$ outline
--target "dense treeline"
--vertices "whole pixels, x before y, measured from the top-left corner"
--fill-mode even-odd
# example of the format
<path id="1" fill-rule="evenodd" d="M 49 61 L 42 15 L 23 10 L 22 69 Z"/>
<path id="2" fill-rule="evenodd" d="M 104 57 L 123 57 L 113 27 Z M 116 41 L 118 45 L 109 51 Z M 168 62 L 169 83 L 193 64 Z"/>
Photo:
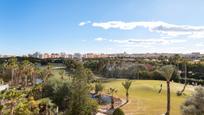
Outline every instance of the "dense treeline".
<path id="1" fill-rule="evenodd" d="M 155 70 L 164 65 L 166 65 L 171 64 L 176 66 L 176 70 L 177 70 L 174 74 L 172 78 L 174 81 L 183 83 L 186 81 L 190 84 L 199 84 L 204 85 L 204 64 L 201 62 L 195 63 L 194 64 L 192 60 L 181 57 L 178 55 L 174 55 L 176 56 L 169 57 L 161 56 L 156 59 L 140 58 L 135 58 L 131 60 L 120 58 L 110 58 L 92 59 L 88 59 L 84 60 L 84 66 L 91 69 L 94 73 L 100 75 L 104 77 L 123 78 L 136 79 L 147 79 L 160 80 L 164 80 L 164 78 L 158 74 Z M 187 76 L 185 77 L 185 71 Z M 185 65 L 186 67 L 186 71 L 185 69 Z"/>
<path id="2" fill-rule="evenodd" d="M 184 66 L 186 63 L 187 69 L 187 82 L 191 84 L 195 82 L 199 84 L 204 84 L 203 79 L 204 81 L 204 64 L 200 62 L 196 63 L 190 63 L 193 61 L 190 59 L 184 58 L 178 55 L 176 55 L 169 57 L 165 56 L 161 56 L 155 59 L 153 58 L 121 58 L 123 57 L 117 58 L 105 58 L 87 59 L 83 59 L 83 65 L 87 68 L 91 69 L 94 74 L 100 75 L 103 77 L 125 78 L 134 79 L 147 79 L 164 80 L 155 70 L 163 65 L 171 64 L 176 66 L 177 70 L 181 71 L 180 75 L 175 74 L 172 80 L 177 81 L 184 83 Z M 63 64 L 67 63 L 67 60 L 73 60 L 71 59 L 40 59 L 28 57 L 17 57 L 17 60 L 20 62 L 24 60 L 27 60 L 35 64 L 46 65 L 50 63 L 63 63 Z M 2 63 L 8 60 L 10 58 L 0 58 L 0 63 Z"/>
<path id="3" fill-rule="evenodd" d="M 164 80 L 164 78 L 159 74 L 155 71 L 161 65 L 159 64 L 155 64 L 142 62 L 140 59 L 139 62 L 137 60 L 133 61 L 128 61 L 116 59 L 96 59 L 90 60 L 92 59 L 84 61 L 84 66 L 91 69 L 95 74 L 98 74 L 104 77 L 120 78 L 137 79 L 149 79 L 160 80 Z M 178 76 L 175 72 L 174 75 L 174 77 L 172 79 L 176 81 L 178 81 Z"/>
<path id="4" fill-rule="evenodd" d="M 44 59 L 29 57 L 15 57 L 19 63 L 20 62 L 21 62 L 25 60 L 28 60 L 29 62 L 36 63 L 43 65 L 48 65 L 50 63 L 63 63 L 63 60 L 65 60 L 61 58 L 55 59 L 47 58 L 49 59 Z M 0 58 L 0 64 L 4 64 L 3 63 L 8 61 L 10 58 Z"/>

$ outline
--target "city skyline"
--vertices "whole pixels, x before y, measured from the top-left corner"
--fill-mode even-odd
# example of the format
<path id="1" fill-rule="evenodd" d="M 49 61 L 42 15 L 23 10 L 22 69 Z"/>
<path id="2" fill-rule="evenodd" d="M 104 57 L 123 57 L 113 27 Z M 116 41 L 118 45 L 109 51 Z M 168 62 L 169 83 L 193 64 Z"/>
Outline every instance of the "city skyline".
<path id="1" fill-rule="evenodd" d="M 202 5 L 204 1 L 200 0 L 195 1 L 191 0 L 187 1 L 183 0 L 178 1 L 174 0 L 153 0 L 155 1 L 146 0 L 142 1 L 136 0 L 122 1 L 124 0 L 114 1 L 105 0 L 103 1 L 98 1 L 90 0 L 84 1 L 80 0 L 76 1 L 72 0 L 68 1 L 44 0 L 32 0 L 28 1 L 26 0 L 12 1 L 0 0 L 0 54 L 11 55 L 20 55 L 32 53 L 38 51 L 44 53 L 62 52 L 71 53 L 79 52 L 80 53 L 103 53 L 107 54 L 112 53 L 120 53 L 125 52 L 130 53 L 184 53 L 199 52 L 204 53 L 204 25 L 202 13 L 204 9 Z"/>
<path id="2" fill-rule="evenodd" d="M 101 58 L 118 57 L 131 57 L 129 58 L 138 57 L 158 57 L 162 56 L 167 57 L 165 56 L 169 57 L 177 55 L 177 54 L 181 56 L 182 57 L 194 58 L 203 57 L 204 55 L 204 54 L 199 52 L 183 53 L 155 53 L 157 52 L 151 53 L 129 53 L 125 52 L 115 53 L 95 53 L 91 52 L 87 53 L 81 53 L 77 52 L 73 53 L 59 52 L 54 52 L 50 53 L 46 52 L 43 53 L 39 52 L 33 52 L 35 53 L 31 53 L 19 55 L 14 55 L 0 54 L 0 58 L 15 57 L 31 57 L 43 59 L 50 58 L 79 58 L 77 59 L 86 58 Z"/>

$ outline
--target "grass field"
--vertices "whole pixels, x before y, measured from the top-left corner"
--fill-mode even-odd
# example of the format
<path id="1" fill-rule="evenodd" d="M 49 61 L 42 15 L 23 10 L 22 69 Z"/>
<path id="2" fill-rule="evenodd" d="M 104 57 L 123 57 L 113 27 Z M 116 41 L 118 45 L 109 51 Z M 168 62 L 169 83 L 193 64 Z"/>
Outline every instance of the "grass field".
<path id="1" fill-rule="evenodd" d="M 50 64 L 52 68 L 52 72 L 53 76 L 61 78 L 59 77 L 61 77 L 59 73 L 60 71 L 64 70 L 63 67 L 66 67 L 64 65 L 60 64 Z M 44 69 L 48 66 L 42 66 L 39 68 Z M 65 73 L 64 76 L 65 78 L 69 76 Z M 60 68 L 58 69 L 55 68 Z"/>
<path id="2" fill-rule="evenodd" d="M 166 112 L 166 83 L 165 81 L 147 80 L 132 80 L 132 84 L 129 91 L 129 98 L 130 102 L 121 108 L 124 110 L 124 111 L 126 115 L 160 115 Z M 180 105 L 184 102 L 186 98 L 192 94 L 194 88 L 193 87 L 188 85 L 185 91 L 185 96 L 176 96 L 177 91 L 182 89 L 183 88 L 183 84 L 175 83 L 171 83 L 171 115 L 181 115 L 180 109 Z M 124 79 L 106 79 L 102 81 L 105 87 L 105 88 L 104 92 L 108 92 L 109 87 L 110 88 L 116 88 L 118 91 L 116 95 L 115 96 L 125 99 L 125 91 L 121 83 L 125 81 Z M 60 77 L 59 72 L 61 70 L 53 70 L 53 73 L 55 77 Z M 159 88 L 160 90 L 160 86 L 161 82 L 163 85 L 163 89 L 161 94 L 158 94 Z"/>
<path id="3" fill-rule="evenodd" d="M 133 80 L 132 84 L 129 91 L 130 95 L 129 97 L 130 101 L 128 104 L 122 107 L 126 115 L 160 115 L 166 112 L 166 85 L 165 81 L 145 80 Z M 185 93 L 185 96 L 176 96 L 176 93 L 177 91 L 182 89 L 184 85 L 176 83 L 171 83 L 171 114 L 174 115 L 179 115 L 181 114 L 180 110 L 180 106 L 185 100 L 188 96 L 190 96 L 193 91 L 193 87 L 191 86 L 187 86 Z M 117 96 L 125 99 L 125 91 L 122 85 L 120 84 L 125 80 L 121 79 L 119 80 L 113 79 L 111 80 L 107 80 L 104 82 L 105 90 L 106 92 L 110 87 L 118 89 L 118 91 L 116 95 Z M 159 92 L 161 81 L 163 85 L 163 89 L 161 94 L 158 94 L 158 90 Z"/>

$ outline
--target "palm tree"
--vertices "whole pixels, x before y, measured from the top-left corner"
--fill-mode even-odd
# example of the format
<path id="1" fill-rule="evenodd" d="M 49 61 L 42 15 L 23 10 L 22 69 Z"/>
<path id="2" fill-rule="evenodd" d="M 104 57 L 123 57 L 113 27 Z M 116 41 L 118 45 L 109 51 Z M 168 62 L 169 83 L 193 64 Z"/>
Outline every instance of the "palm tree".
<path id="1" fill-rule="evenodd" d="M 40 69 L 37 67 L 32 68 L 34 69 L 33 72 L 33 78 L 32 76 L 33 84 L 32 82 L 33 86 L 36 85 L 36 79 L 39 77 L 40 73 Z"/>
<path id="2" fill-rule="evenodd" d="M 28 77 L 30 73 L 30 62 L 28 60 L 24 60 L 22 66 L 23 64 L 23 68 L 24 82 L 24 86 L 27 86 L 28 82 Z"/>
<path id="3" fill-rule="evenodd" d="M 185 90 L 187 86 L 187 67 L 185 62 L 185 81 L 184 86 L 182 90 L 177 92 L 177 96 L 181 96 Z"/>
<path id="4" fill-rule="evenodd" d="M 3 63 L 1 66 L 1 71 L 2 75 L 4 75 L 7 68 L 7 63 Z"/>
<path id="5" fill-rule="evenodd" d="M 15 72 L 18 67 L 17 60 L 16 58 L 11 58 L 10 60 L 9 58 L 7 65 L 6 63 L 6 68 L 10 70 L 11 70 L 11 84 L 13 85 L 14 84 L 14 80 Z"/>
<path id="6" fill-rule="evenodd" d="M 111 94 L 111 109 L 114 109 L 114 97 L 113 96 L 115 92 L 116 94 L 117 90 L 114 88 L 110 88 L 109 90 L 109 94 Z"/>
<path id="7" fill-rule="evenodd" d="M 44 69 L 41 73 L 42 78 L 44 82 L 47 82 L 48 78 L 52 75 L 52 69 L 51 65 L 49 65 L 45 68 L 47 69 Z"/>
<path id="8" fill-rule="evenodd" d="M 170 115 L 170 80 L 175 70 L 175 67 L 172 65 L 166 65 L 162 67 L 158 70 L 158 73 L 163 76 L 166 80 L 167 86 L 167 110 L 166 115 Z"/>
<path id="9" fill-rule="evenodd" d="M 37 70 L 38 68 L 34 66 L 35 65 L 27 60 L 24 60 L 22 64 L 22 66 L 20 66 L 21 68 L 19 72 L 24 76 L 24 80 L 22 81 L 24 81 L 24 85 L 27 86 L 28 84 L 28 81 L 31 81 L 29 83 L 32 83 L 32 85 L 35 85 L 36 75 L 38 71 Z"/>
<path id="10" fill-rule="evenodd" d="M 160 94 L 161 93 L 163 84 L 161 82 L 160 87 L 160 88 L 158 92 Z"/>
<path id="11" fill-rule="evenodd" d="M 129 100 L 129 89 L 132 83 L 132 81 L 128 80 L 126 80 L 126 81 L 122 83 L 122 84 L 126 91 L 126 102 L 130 101 Z"/>
<path id="12" fill-rule="evenodd" d="M 35 72 L 36 68 L 34 64 L 30 62 L 29 65 L 29 69 L 28 67 L 29 71 L 28 76 L 29 74 L 31 84 L 34 85 L 35 83 L 35 74 L 36 70 Z"/>

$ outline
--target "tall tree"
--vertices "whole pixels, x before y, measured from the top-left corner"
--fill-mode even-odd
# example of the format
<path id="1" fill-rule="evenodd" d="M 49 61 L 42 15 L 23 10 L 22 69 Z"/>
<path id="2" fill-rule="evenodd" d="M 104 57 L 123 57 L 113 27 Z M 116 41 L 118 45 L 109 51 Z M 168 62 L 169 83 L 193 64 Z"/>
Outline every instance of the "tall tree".
<path id="1" fill-rule="evenodd" d="M 36 85 L 36 80 L 40 75 L 40 69 L 38 67 L 34 66 L 33 68 L 32 81 L 33 86 Z"/>
<path id="2" fill-rule="evenodd" d="M 185 78 L 184 86 L 182 90 L 177 92 L 177 96 L 181 96 L 185 90 L 187 86 L 187 67 L 185 62 L 185 67 L 184 74 L 185 76 L 184 80 Z"/>
<path id="3" fill-rule="evenodd" d="M 74 61 L 69 64 L 73 64 L 70 66 L 71 65 L 67 65 L 68 72 L 69 71 L 72 75 L 72 83 L 70 89 L 71 87 L 71 94 L 68 99 L 69 101 L 66 113 L 66 115 L 86 115 L 93 114 L 96 112 L 97 108 L 97 104 L 95 100 L 91 99 L 89 95 L 90 89 L 89 78 L 89 74 L 88 69 L 84 68 L 84 67 L 80 62 L 76 62 L 76 64 Z"/>
<path id="4" fill-rule="evenodd" d="M 22 66 L 23 64 L 23 68 L 24 82 L 24 86 L 28 86 L 28 81 L 29 77 L 28 79 L 29 76 L 31 80 L 34 70 L 33 64 L 27 60 L 24 60 Z"/>
<path id="5" fill-rule="evenodd" d="M 6 68 L 10 70 L 11 72 L 11 84 L 13 85 L 14 84 L 14 80 L 16 69 L 18 68 L 17 59 L 13 57 L 14 58 L 11 58 L 9 59 L 7 65 L 6 63 Z"/>
<path id="6" fill-rule="evenodd" d="M 24 61 L 20 63 L 18 68 L 17 71 L 17 75 L 18 81 L 17 79 L 18 86 L 20 84 L 25 85 L 25 73 L 26 75 L 28 61 Z"/>
<path id="7" fill-rule="evenodd" d="M 109 94 L 111 94 L 111 109 L 114 109 L 114 94 L 117 93 L 117 89 L 113 88 L 110 88 L 109 90 Z"/>
<path id="8" fill-rule="evenodd" d="M 45 69 L 41 71 L 41 75 L 44 82 L 47 82 L 48 78 L 52 75 L 52 66 L 50 65 L 48 65 Z"/>
<path id="9" fill-rule="evenodd" d="M 166 115 L 170 115 L 170 80 L 172 76 L 175 71 L 175 66 L 171 65 L 166 65 L 162 67 L 158 70 L 158 73 L 162 75 L 166 80 L 167 86 L 167 108 Z"/>
<path id="10" fill-rule="evenodd" d="M 126 80 L 126 81 L 122 83 L 122 86 L 125 88 L 126 92 L 126 100 L 128 103 L 129 99 L 129 89 L 132 83 L 132 81 L 128 80 Z"/>

